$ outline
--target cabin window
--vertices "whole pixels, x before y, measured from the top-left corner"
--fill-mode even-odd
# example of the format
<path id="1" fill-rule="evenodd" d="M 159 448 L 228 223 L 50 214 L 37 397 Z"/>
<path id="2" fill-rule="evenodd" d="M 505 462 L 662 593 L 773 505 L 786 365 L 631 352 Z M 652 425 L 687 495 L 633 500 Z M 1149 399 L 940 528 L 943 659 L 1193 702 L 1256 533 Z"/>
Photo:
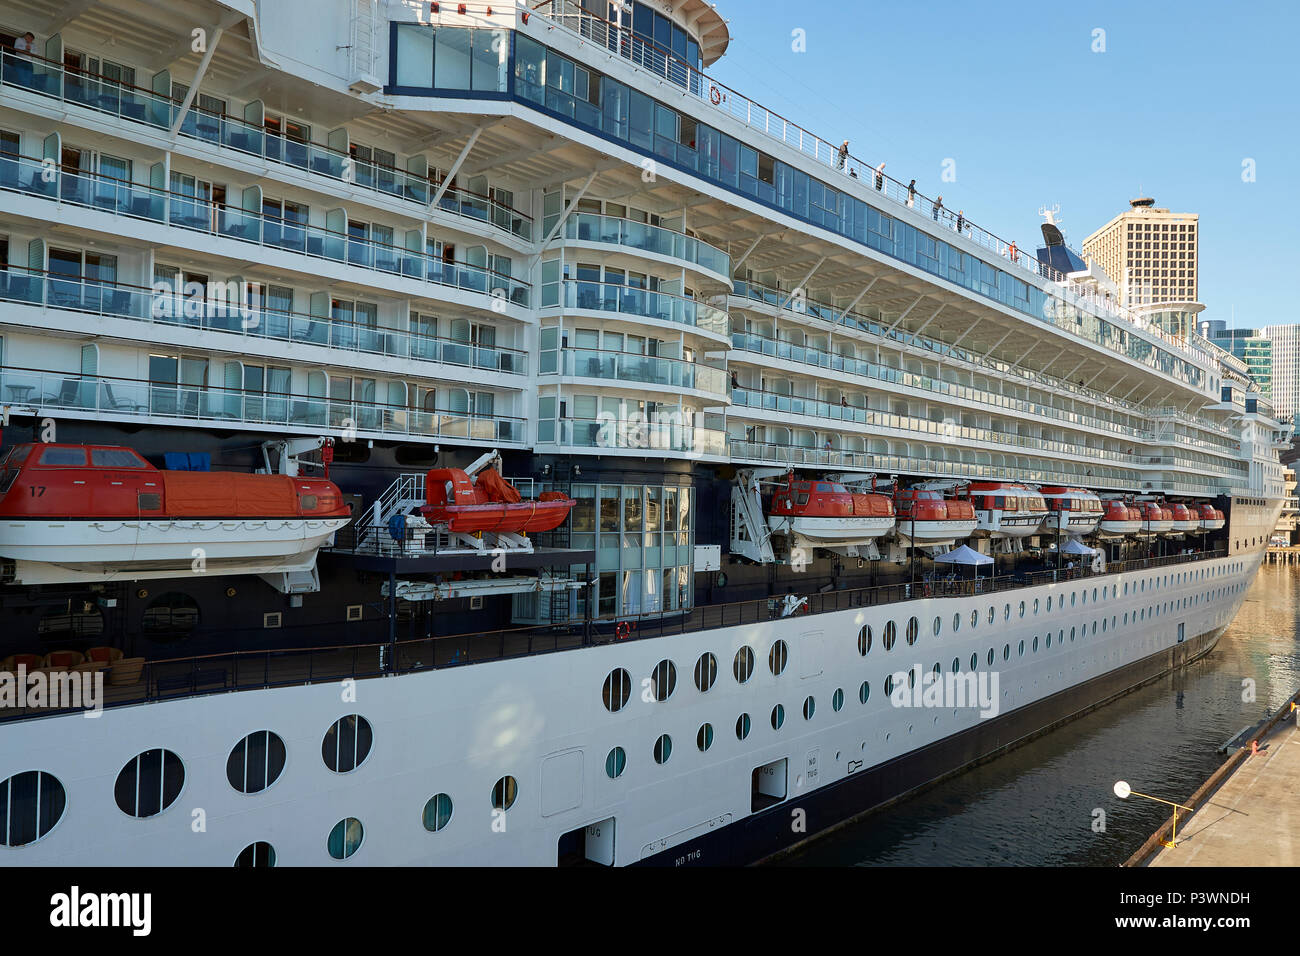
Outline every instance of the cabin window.
<path id="1" fill-rule="evenodd" d="M 91 450 L 91 464 L 96 467 L 117 468 L 142 468 L 147 467 L 133 451 L 125 449 L 97 448 Z"/>
<path id="2" fill-rule="evenodd" d="M 11 847 L 23 846 L 34 842 L 47 834 L 62 818 L 67 802 L 66 793 L 61 782 L 51 774 L 40 771 L 27 771 L 13 775 L 0 784 L 0 844 Z"/>
<path id="3" fill-rule="evenodd" d="M 125 764 L 117 778 L 114 789 L 115 800 L 119 808 L 128 815 L 139 818 L 154 816 L 171 806 L 179 796 L 184 783 L 185 773 L 181 760 L 175 753 L 164 749 L 153 749 L 142 753 Z"/>
<path id="4" fill-rule="evenodd" d="M 77 448 L 50 447 L 44 450 L 39 461 L 39 465 L 72 466 L 86 466 L 87 462 L 85 449 Z"/>
<path id="5" fill-rule="evenodd" d="M 157 597 L 144 612 L 141 629 L 149 639 L 156 642 L 168 642 L 189 637 L 197 628 L 200 618 L 199 606 L 193 598 L 181 592 L 168 592 Z"/>

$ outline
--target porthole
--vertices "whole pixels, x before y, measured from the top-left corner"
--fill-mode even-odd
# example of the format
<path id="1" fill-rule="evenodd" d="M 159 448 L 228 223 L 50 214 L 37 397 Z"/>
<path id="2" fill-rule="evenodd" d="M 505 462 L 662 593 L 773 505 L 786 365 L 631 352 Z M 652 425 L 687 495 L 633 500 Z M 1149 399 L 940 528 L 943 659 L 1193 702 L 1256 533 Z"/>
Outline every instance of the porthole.
<path id="1" fill-rule="evenodd" d="M 270 843 L 263 841 L 258 841 L 246 846 L 237 857 L 234 864 L 235 868 L 270 868 L 276 865 L 276 852 Z"/>
<path id="2" fill-rule="evenodd" d="M 987 613 L 987 621 L 990 625 L 994 623 L 995 619 L 995 609 L 993 606 L 989 606 Z"/>
<path id="3" fill-rule="evenodd" d="M 608 674 L 603 685 L 602 696 L 604 705 L 609 712 L 616 713 L 626 705 L 630 697 L 631 687 L 631 677 L 624 668 L 617 668 Z"/>
<path id="4" fill-rule="evenodd" d="M 894 676 L 891 674 L 886 676 L 884 683 L 884 692 L 887 697 L 891 696 L 895 685 Z"/>
<path id="5" fill-rule="evenodd" d="M 364 838 L 364 831 L 362 825 L 358 819 L 349 817 L 338 822 L 330 832 L 328 842 L 328 851 L 331 857 L 337 860 L 349 859 L 360 847 Z"/>
<path id="6" fill-rule="evenodd" d="M 1047 601 L 1046 608 L 1046 612 L 1050 613 L 1052 609 L 1053 598 L 1050 595 Z"/>
<path id="7" fill-rule="evenodd" d="M 621 776 L 626 767 L 626 751 L 621 747 L 616 746 L 608 752 L 605 764 L 605 772 L 610 779 L 616 779 Z"/>
<path id="8" fill-rule="evenodd" d="M 697 748 L 702 752 L 707 752 L 712 745 L 714 738 L 714 731 L 710 723 L 704 723 L 697 732 Z"/>
<path id="9" fill-rule="evenodd" d="M 676 676 L 675 666 L 671 660 L 664 659 L 660 661 L 651 672 L 650 678 L 654 699 L 658 702 L 666 702 L 675 690 Z"/>
<path id="10" fill-rule="evenodd" d="M 970 660 L 970 670 L 975 672 L 978 668 L 978 660 L 979 658 L 977 653 L 972 653 Z"/>
<path id="11" fill-rule="evenodd" d="M 63 784 L 50 773 L 32 770 L 15 774 L 0 784 L 0 831 L 3 835 L 3 845 L 10 847 L 24 846 L 35 842 L 45 836 L 60 820 L 66 808 L 67 798 Z"/>
<path id="12" fill-rule="evenodd" d="M 1094 603 L 1096 602 L 1098 593 L 1097 588 L 1094 587 L 1093 592 L 1093 597 Z"/>
<path id="13" fill-rule="evenodd" d="M 803 715 L 805 720 L 811 720 L 815 712 L 815 701 L 812 696 L 808 696 L 805 700 L 803 706 Z"/>
<path id="14" fill-rule="evenodd" d="M 844 690 L 837 688 L 832 697 L 832 707 L 834 712 L 838 712 L 843 708 L 844 700 Z"/>
<path id="15" fill-rule="evenodd" d="M 1039 636 L 1034 636 L 1032 641 L 1031 652 L 1036 653 L 1038 649 L 1039 641 Z"/>
<path id="16" fill-rule="evenodd" d="M 859 632 L 857 640 L 858 653 L 862 656 L 866 656 L 870 651 L 872 644 L 872 628 L 868 625 L 864 625 Z"/>
<path id="17" fill-rule="evenodd" d="M 1070 598 L 1070 602 L 1072 608 L 1076 605 L 1076 601 L 1078 594 L 1077 592 L 1072 592 Z"/>
<path id="18" fill-rule="evenodd" d="M 919 635 L 919 620 L 913 615 L 908 622 L 906 632 L 906 641 L 909 646 L 914 645 Z"/>
<path id="19" fill-rule="evenodd" d="M 987 655 L 987 664 L 991 668 L 995 661 L 996 657 L 996 653 L 994 648 L 989 648 Z"/>
<path id="20" fill-rule="evenodd" d="M 733 662 L 733 673 L 737 682 L 743 684 L 749 680 L 752 674 L 754 665 L 754 654 L 749 646 L 743 646 L 736 652 Z"/>
<path id="21" fill-rule="evenodd" d="M 784 710 L 783 705 L 777 704 L 772 709 L 770 719 L 772 728 L 777 731 L 783 726 L 784 720 Z"/>
<path id="22" fill-rule="evenodd" d="M 941 631 L 941 616 L 936 615 L 933 620 L 932 628 L 933 636 L 938 637 Z"/>
<path id="23" fill-rule="evenodd" d="M 951 671 L 954 673 L 958 673 L 960 669 L 960 659 L 955 656 L 951 664 Z"/>
<path id="24" fill-rule="evenodd" d="M 979 618 L 978 610 L 972 610 L 970 617 L 970 624 L 971 628 L 977 627 Z"/>
<path id="25" fill-rule="evenodd" d="M 859 691 L 859 695 L 860 703 L 865 704 L 868 702 L 870 694 L 870 686 L 868 681 L 863 681 L 860 686 Z"/>
<path id="26" fill-rule="evenodd" d="M 147 818 L 162 812 L 174 803 L 182 789 L 185 777 L 184 767 L 179 757 L 171 751 L 163 749 L 153 749 L 140 754 L 126 763 L 117 777 L 114 790 L 115 801 L 123 812 L 136 818 Z"/>
<path id="27" fill-rule="evenodd" d="M 1049 649 L 1052 645 L 1052 636 L 1049 631 L 1045 637 L 1045 649 Z"/>
<path id="28" fill-rule="evenodd" d="M 954 633 L 959 632 L 961 624 L 961 617 L 959 613 L 954 613 L 952 629 Z"/>
<path id="29" fill-rule="evenodd" d="M 425 829 L 431 832 L 438 832 L 445 828 L 450 821 L 453 811 L 453 801 L 447 793 L 438 793 L 429 799 L 425 804 L 422 815 L 422 822 Z M 621 753 L 621 747 L 615 749 Z M 607 759 L 607 769 L 610 764 Z M 614 751 L 610 751 L 613 757 Z"/>
<path id="30" fill-rule="evenodd" d="M 367 720 L 359 715 L 354 714 L 341 718 L 333 723 L 324 736 L 322 747 L 322 757 L 327 767 L 332 771 L 339 773 L 345 773 L 353 771 L 363 763 L 369 754 L 372 744 L 372 730 Z"/>
<path id="31" fill-rule="evenodd" d="M 694 670 L 694 678 L 697 689 L 701 692 L 708 692 L 716 681 L 717 669 L 717 660 L 711 652 L 704 652 L 697 661 Z"/>
<path id="32" fill-rule="evenodd" d="M 1033 614 L 1036 615 L 1039 613 L 1040 601 L 1038 598 L 1035 598 L 1033 604 Z"/>
<path id="33" fill-rule="evenodd" d="M 887 622 L 884 629 L 883 644 L 885 651 L 891 651 L 896 641 L 896 625 L 892 620 Z"/>
<path id="34" fill-rule="evenodd" d="M 1004 661 L 1009 661 L 1010 652 L 1011 648 L 1009 643 L 1004 645 L 1002 656 Z"/>
<path id="35" fill-rule="evenodd" d="M 1020 601 L 1018 608 L 1018 617 L 1022 619 L 1025 615 L 1026 609 L 1026 605 L 1024 601 Z"/>
<path id="36" fill-rule="evenodd" d="M 736 735 L 738 739 L 742 741 L 746 739 L 749 734 L 751 727 L 751 721 L 750 717 L 747 713 L 743 713 L 737 720 L 736 725 Z"/>
<path id="37" fill-rule="evenodd" d="M 226 771 L 228 780 L 233 788 L 242 793 L 251 794 L 259 792 L 274 784 L 284 768 L 286 755 L 284 743 L 278 735 L 269 731 L 258 731 L 244 737 L 232 750 L 228 758 Z"/>
<path id="38" fill-rule="evenodd" d="M 1011 606 L 1008 602 L 1004 607 L 1004 621 L 1009 621 L 1011 614 Z"/>
<path id="39" fill-rule="evenodd" d="M 917 672 L 915 668 L 909 668 L 907 672 L 908 676 L 908 685 L 909 689 L 914 688 L 916 679 L 916 674 Z"/>
<path id="40" fill-rule="evenodd" d="M 491 795 L 493 808 L 499 810 L 509 810 L 517 799 L 518 789 L 517 781 L 513 776 L 507 775 L 499 779 L 494 786 Z"/>
<path id="41" fill-rule="evenodd" d="M 775 676 L 780 676 L 785 670 L 788 660 L 788 648 L 786 644 L 783 640 L 776 640 L 770 649 L 768 662 L 771 673 Z"/>
<path id="42" fill-rule="evenodd" d="M 1025 650 L 1025 642 L 1023 639 L 1019 641 L 1018 650 L 1018 657 L 1023 657 Z"/>

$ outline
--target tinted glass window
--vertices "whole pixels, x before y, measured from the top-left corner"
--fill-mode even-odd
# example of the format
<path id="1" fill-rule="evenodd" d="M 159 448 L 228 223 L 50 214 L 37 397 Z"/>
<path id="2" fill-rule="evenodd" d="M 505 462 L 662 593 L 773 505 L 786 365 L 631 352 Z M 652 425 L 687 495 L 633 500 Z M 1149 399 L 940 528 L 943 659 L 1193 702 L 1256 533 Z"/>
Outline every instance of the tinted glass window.
<path id="1" fill-rule="evenodd" d="M 146 467 L 145 463 L 139 459 L 135 452 L 128 449 L 91 449 L 91 462 L 93 466 L 100 467 L 123 468 L 142 468 Z"/>
<path id="2" fill-rule="evenodd" d="M 53 465 L 86 466 L 86 454 L 85 449 L 77 448 L 68 448 L 52 447 L 44 450 L 39 461 L 39 465 Z"/>

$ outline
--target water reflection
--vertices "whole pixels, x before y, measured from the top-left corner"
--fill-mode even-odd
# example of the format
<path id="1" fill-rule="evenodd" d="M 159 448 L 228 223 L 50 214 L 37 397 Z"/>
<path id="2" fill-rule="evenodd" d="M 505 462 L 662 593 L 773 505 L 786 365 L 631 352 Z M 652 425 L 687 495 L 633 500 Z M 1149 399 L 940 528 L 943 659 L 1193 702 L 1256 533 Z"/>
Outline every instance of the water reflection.
<path id="1" fill-rule="evenodd" d="M 811 845 L 783 865 L 1119 865 L 1166 817 L 1158 804 L 1118 800 L 1110 790 L 1115 780 L 1126 779 L 1137 790 L 1178 800 L 1188 797 L 1224 759 L 1216 749 L 1239 731 L 1277 709 L 1300 684 L 1300 568 L 1264 565 L 1248 593 L 1242 608 L 1212 652 L 1197 663 L 1056 730 L 1042 738 Z M 1105 832 L 1093 832 L 1096 810 L 1104 811 Z M 1255 701 L 1243 700 L 1246 680 L 1254 680 Z"/>

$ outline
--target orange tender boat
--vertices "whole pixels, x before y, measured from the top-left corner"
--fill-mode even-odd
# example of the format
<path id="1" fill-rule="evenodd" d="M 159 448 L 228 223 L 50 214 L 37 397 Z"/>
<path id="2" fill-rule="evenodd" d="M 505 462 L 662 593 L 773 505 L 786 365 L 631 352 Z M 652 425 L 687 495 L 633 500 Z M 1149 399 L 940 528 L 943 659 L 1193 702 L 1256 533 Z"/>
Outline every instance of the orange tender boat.
<path id="1" fill-rule="evenodd" d="M 431 469 L 426 476 L 426 503 L 418 512 L 432 524 L 442 526 L 455 533 L 493 532 L 498 533 L 537 533 L 553 530 L 566 520 L 577 501 L 560 492 L 545 492 L 536 500 L 525 501 L 517 490 L 492 467 L 472 478 L 462 469 Z"/>

